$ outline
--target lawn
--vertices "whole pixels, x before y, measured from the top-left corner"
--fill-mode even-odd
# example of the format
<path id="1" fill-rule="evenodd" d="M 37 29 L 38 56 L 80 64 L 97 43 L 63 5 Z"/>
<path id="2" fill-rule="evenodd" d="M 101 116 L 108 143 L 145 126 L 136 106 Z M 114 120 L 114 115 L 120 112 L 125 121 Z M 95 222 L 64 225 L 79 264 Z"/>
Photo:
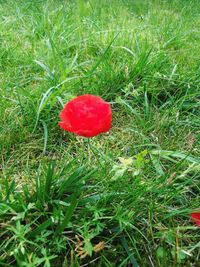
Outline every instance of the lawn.
<path id="1" fill-rule="evenodd" d="M 84 0 L 71 1 L 63 0 L 5 0 L 0 2 L 0 197 L 0 266 L 39 267 L 76 267 L 80 266 L 125 267 L 150 266 L 154 267 L 199 266 L 200 256 L 200 230 L 191 218 L 191 213 L 200 208 L 200 63 L 200 6 L 198 0 Z M 89 139 L 69 133 L 59 127 L 59 115 L 65 103 L 81 94 L 95 94 L 111 104 L 113 115 L 112 127 L 110 131 Z"/>

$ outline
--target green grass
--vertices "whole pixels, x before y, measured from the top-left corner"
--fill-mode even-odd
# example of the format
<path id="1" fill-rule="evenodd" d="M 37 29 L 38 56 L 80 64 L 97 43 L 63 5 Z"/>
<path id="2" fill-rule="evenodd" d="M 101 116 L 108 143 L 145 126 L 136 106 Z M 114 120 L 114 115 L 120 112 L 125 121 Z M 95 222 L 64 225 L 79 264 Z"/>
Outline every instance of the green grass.
<path id="1" fill-rule="evenodd" d="M 199 231 L 191 221 L 190 213 L 200 207 L 200 159 L 199 155 L 200 95 L 199 91 L 200 71 L 200 36 L 200 8 L 199 1 L 173 0 L 175 1 L 147 0 L 75 1 L 41 0 L 29 1 L 18 0 L 14 1 L 0 1 L 0 115 L 0 266 L 24 266 L 28 267 L 43 266 L 100 266 L 104 267 L 151 266 L 155 267 L 176 266 L 198 266 L 199 258 Z M 111 103 L 113 111 L 113 127 L 109 133 L 93 138 L 89 147 L 87 140 L 62 131 L 58 126 L 59 116 L 63 104 L 75 96 L 86 93 L 91 93 L 102 97 Z"/>

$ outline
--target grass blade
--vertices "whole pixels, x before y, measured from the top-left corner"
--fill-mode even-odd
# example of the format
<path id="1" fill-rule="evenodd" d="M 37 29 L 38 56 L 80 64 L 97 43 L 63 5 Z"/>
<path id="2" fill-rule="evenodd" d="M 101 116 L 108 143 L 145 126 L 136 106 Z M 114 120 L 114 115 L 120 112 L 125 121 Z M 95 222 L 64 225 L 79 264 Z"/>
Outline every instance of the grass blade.
<path id="1" fill-rule="evenodd" d="M 46 151 L 47 144 L 48 138 L 48 131 L 47 124 L 42 120 L 40 120 L 43 126 L 44 130 L 44 144 L 43 151 L 43 155 L 45 155 Z"/>
<path id="2" fill-rule="evenodd" d="M 43 231 L 49 227 L 51 225 L 52 225 L 53 222 L 51 218 L 41 224 L 34 230 L 29 233 L 28 236 L 30 238 L 34 237 L 38 235 Z"/>
<path id="3" fill-rule="evenodd" d="M 74 193 L 72 197 L 70 202 L 70 206 L 68 207 L 63 220 L 61 224 L 57 229 L 55 233 L 56 236 L 57 234 L 62 232 L 67 226 L 70 221 L 74 211 L 75 210 L 79 200 L 78 201 L 78 197 L 79 193 L 77 192 L 75 193 Z"/>

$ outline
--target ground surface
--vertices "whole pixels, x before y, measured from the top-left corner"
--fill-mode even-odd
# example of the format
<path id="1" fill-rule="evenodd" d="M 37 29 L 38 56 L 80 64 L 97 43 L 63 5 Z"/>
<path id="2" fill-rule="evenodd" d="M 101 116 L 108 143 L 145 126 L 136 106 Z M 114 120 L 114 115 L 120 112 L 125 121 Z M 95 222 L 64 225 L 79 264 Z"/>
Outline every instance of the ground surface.
<path id="1" fill-rule="evenodd" d="M 191 221 L 190 213 L 200 206 L 200 176 L 199 172 L 200 128 L 199 94 L 200 74 L 200 8 L 199 1 L 142 1 L 138 0 L 88 1 L 17 1 L 0 1 L 0 160 L 0 266 L 135 266 L 199 266 L 199 231 Z M 75 96 L 83 93 L 92 93 L 100 96 L 113 105 L 113 127 L 109 133 L 91 139 L 89 144 L 87 140 L 64 132 L 58 127 L 58 116 L 63 104 Z"/>

